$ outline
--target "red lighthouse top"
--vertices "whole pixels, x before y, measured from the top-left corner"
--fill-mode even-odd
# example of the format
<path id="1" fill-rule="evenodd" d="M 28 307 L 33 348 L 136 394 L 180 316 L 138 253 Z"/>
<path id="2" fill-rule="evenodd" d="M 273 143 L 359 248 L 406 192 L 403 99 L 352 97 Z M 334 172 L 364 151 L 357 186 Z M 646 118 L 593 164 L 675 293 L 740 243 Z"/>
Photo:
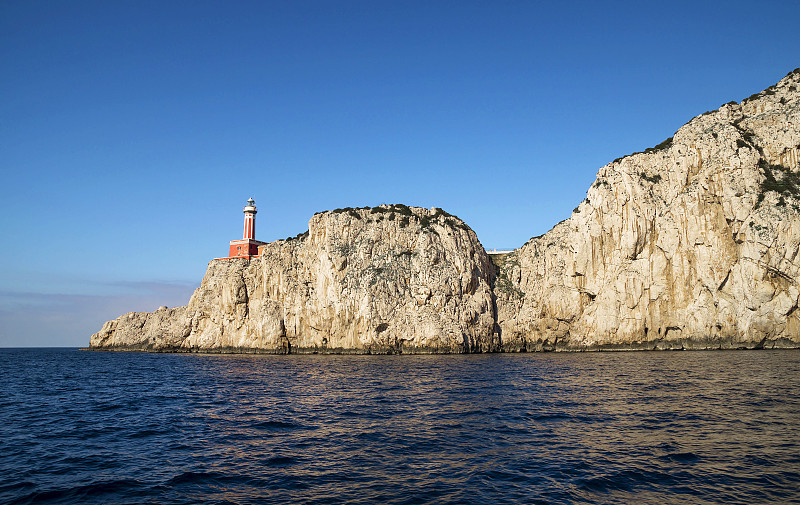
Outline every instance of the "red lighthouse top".
<path id="1" fill-rule="evenodd" d="M 266 243 L 255 240 L 255 218 L 257 211 L 253 198 L 249 198 L 243 210 L 244 214 L 244 224 L 243 239 L 231 241 L 229 251 L 229 258 L 250 258 L 258 255 L 258 246 Z"/>

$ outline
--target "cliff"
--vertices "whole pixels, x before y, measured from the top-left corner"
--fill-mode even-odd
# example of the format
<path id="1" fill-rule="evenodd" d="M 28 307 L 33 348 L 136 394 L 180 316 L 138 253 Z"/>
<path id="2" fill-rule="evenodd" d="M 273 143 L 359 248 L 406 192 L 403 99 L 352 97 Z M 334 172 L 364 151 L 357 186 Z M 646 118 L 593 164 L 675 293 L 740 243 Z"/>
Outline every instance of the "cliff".
<path id="1" fill-rule="evenodd" d="M 222 259 L 212 261 L 202 282 L 186 307 L 159 310 L 153 313 L 130 313 L 106 324 L 91 338 L 90 347 L 116 349 L 293 352 L 348 352 L 377 353 L 410 352 L 474 352 L 498 350 L 490 285 L 494 268 L 474 232 L 459 219 L 441 210 L 393 205 L 358 209 L 341 209 L 317 214 L 310 219 L 308 232 L 291 239 L 277 241 L 260 247 L 260 255 L 253 259 Z"/>
<path id="2" fill-rule="evenodd" d="M 90 340 L 91 349 L 242 352 L 475 352 L 555 350 L 800 347 L 800 257 L 800 68 L 761 93 L 696 117 L 656 147 L 618 159 L 601 168 L 586 197 L 569 218 L 509 254 L 489 258 L 474 233 L 463 221 L 442 211 L 396 205 L 325 212 L 312 216 L 307 233 L 261 246 L 257 258 L 212 260 L 201 284 L 187 306 L 147 313 L 130 313 L 108 322 Z"/>
<path id="3" fill-rule="evenodd" d="M 498 260 L 497 307 L 504 349 L 652 349 L 769 347 L 797 347 L 800 342 L 800 314 L 797 310 L 800 231 L 800 177 L 798 159 L 800 143 L 800 70 L 796 70 L 772 87 L 739 103 L 733 102 L 694 118 L 659 146 L 617 160 L 601 168 L 586 197 L 568 218 L 543 236 L 533 238 L 521 248 Z"/>

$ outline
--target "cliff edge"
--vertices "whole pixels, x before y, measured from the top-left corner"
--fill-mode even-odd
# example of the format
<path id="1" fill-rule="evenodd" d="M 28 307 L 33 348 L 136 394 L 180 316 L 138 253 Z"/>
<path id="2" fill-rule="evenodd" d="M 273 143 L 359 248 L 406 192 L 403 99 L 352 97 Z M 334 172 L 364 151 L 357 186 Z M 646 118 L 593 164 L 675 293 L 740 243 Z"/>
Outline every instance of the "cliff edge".
<path id="1" fill-rule="evenodd" d="M 571 216 L 540 237 L 535 237 L 519 249 L 499 259 L 497 303 L 504 350 L 647 349 L 797 347 L 800 343 L 800 313 L 798 309 L 800 262 L 797 249 L 800 244 L 800 68 L 769 88 L 739 103 L 732 102 L 692 119 L 669 139 L 651 149 L 621 158 L 601 168 L 596 180 Z"/>
<path id="2" fill-rule="evenodd" d="M 130 350 L 254 352 L 356 352 L 360 353 L 473 352 L 501 350 L 495 328 L 491 282 L 493 266 L 473 231 L 459 219 L 441 210 L 392 205 L 371 208 L 345 209 L 319 213 L 311 218 L 308 231 L 292 239 L 276 241 L 259 247 L 259 256 L 252 259 L 220 259 L 210 262 L 205 277 L 187 306 L 148 313 L 130 313 L 108 322 L 89 341 L 92 348 Z"/>
<path id="3" fill-rule="evenodd" d="M 108 322 L 89 340 L 92 349 L 236 352 L 334 352 L 383 353 L 633 349 L 700 349 L 800 347 L 800 162 L 800 72 L 799 68 L 767 90 L 692 119 L 671 138 L 648 150 L 620 158 L 601 168 L 586 197 L 568 218 L 513 252 L 489 257 L 472 230 L 461 220 L 441 210 L 392 205 L 325 212 L 312 216 L 307 233 L 261 246 L 257 258 L 212 260 L 201 284 L 187 306 L 147 313 L 130 313 Z"/>

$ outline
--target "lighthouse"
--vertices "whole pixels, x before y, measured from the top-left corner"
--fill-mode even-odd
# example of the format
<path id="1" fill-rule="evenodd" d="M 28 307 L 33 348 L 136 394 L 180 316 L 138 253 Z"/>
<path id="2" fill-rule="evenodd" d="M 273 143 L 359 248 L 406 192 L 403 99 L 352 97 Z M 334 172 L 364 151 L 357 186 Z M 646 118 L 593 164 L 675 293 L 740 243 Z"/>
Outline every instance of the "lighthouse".
<path id="1" fill-rule="evenodd" d="M 252 197 L 247 201 L 243 210 L 244 214 L 244 224 L 243 239 L 231 241 L 229 251 L 229 258 L 250 258 L 258 255 L 258 246 L 266 243 L 255 240 L 255 219 L 257 212 L 254 199 Z"/>
<path id="2" fill-rule="evenodd" d="M 245 215 L 243 239 L 246 240 L 255 240 L 255 216 L 257 212 L 253 198 L 251 196 L 248 200 L 243 210 Z"/>

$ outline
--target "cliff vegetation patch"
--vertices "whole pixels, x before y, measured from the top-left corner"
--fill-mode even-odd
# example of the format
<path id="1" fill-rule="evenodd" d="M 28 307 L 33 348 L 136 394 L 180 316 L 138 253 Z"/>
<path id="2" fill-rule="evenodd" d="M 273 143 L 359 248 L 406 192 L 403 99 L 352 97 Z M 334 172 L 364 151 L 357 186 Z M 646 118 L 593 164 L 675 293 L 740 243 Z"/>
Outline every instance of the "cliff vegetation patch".
<path id="1" fill-rule="evenodd" d="M 755 208 L 759 207 L 763 201 L 767 192 L 772 191 L 778 193 L 779 197 L 777 205 L 781 206 L 785 206 L 785 197 L 797 198 L 800 197 L 800 173 L 793 171 L 787 167 L 777 164 L 771 164 L 762 158 L 759 163 L 759 166 L 763 172 L 764 176 L 756 203 Z"/>
<path id="2" fill-rule="evenodd" d="M 398 220 L 399 227 L 404 228 L 410 224 L 410 219 L 413 218 L 418 220 L 422 229 L 428 231 L 438 234 L 436 230 L 430 227 L 435 223 L 445 227 L 461 229 L 465 231 L 472 230 L 465 222 L 456 216 L 447 212 L 440 208 L 434 208 L 431 215 L 424 214 L 420 215 L 414 212 L 409 206 L 402 204 L 390 204 L 374 207 L 352 207 L 338 208 L 328 212 L 335 214 L 345 213 L 356 219 L 364 219 L 364 215 L 358 211 L 369 211 L 369 221 L 374 221 L 378 222 L 384 219 L 391 221 Z M 324 213 L 324 211 L 315 213 L 315 215 Z"/>
<path id="3" fill-rule="evenodd" d="M 509 253 L 505 254 L 489 254 L 489 257 L 495 267 L 496 273 L 493 288 L 496 292 L 502 293 L 511 298 L 524 298 L 525 294 L 521 289 L 514 284 L 508 274 L 511 269 L 520 267 L 518 257 L 516 253 Z"/>
<path id="4" fill-rule="evenodd" d="M 655 153 L 662 150 L 667 149 L 672 146 L 674 137 L 670 137 L 653 147 L 648 148 L 643 151 L 635 152 L 625 156 L 619 157 L 613 160 L 614 163 L 618 162 L 627 157 L 632 156 L 643 153 L 650 154 Z"/>
<path id="5" fill-rule="evenodd" d="M 309 235 L 309 230 L 305 230 L 307 231 L 300 233 L 294 237 L 290 236 L 285 239 L 285 241 L 302 240 L 306 239 Z"/>
<path id="6" fill-rule="evenodd" d="M 639 174 L 641 178 L 642 179 L 652 184 L 656 184 L 660 182 L 662 178 L 660 174 L 656 174 L 651 176 L 647 175 L 644 171 Z"/>
<path id="7" fill-rule="evenodd" d="M 737 139 L 737 148 L 749 146 L 756 150 L 763 155 L 764 154 L 763 149 L 756 141 L 756 137 L 754 132 L 741 126 L 741 119 L 740 119 L 733 122 L 732 125 L 736 128 L 740 135 L 741 135 L 742 139 Z"/>

